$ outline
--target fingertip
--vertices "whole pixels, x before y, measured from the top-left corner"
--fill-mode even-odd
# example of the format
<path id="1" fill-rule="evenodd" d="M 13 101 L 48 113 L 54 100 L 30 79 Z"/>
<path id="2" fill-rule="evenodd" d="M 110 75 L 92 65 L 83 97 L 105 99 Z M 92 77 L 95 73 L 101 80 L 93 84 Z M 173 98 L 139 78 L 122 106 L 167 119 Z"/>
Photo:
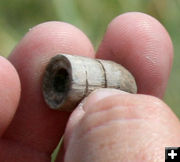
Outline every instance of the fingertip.
<path id="1" fill-rule="evenodd" d="M 85 55 L 88 57 L 92 57 L 93 54 L 94 56 L 94 50 L 92 45 L 89 39 L 88 38 L 81 30 L 74 26 L 68 23 L 64 22 L 52 21 L 48 21 L 50 22 L 45 22 L 35 26 L 35 27 L 31 28 L 23 38 L 15 49 L 10 56 L 10 58 L 14 56 L 17 57 L 17 55 L 28 56 L 30 52 L 26 53 L 23 53 L 22 49 L 28 51 L 33 50 L 37 50 L 33 52 L 31 51 L 31 55 L 33 56 L 35 52 L 37 52 L 36 55 L 47 55 L 45 54 L 51 55 L 54 53 L 56 54 L 61 53 L 74 54 L 78 54 L 83 56 Z M 19 51 L 17 50 L 21 50 L 22 52 L 18 53 L 15 51 Z"/>
<path id="2" fill-rule="evenodd" d="M 21 87 L 20 86 L 20 82 L 19 77 L 15 69 L 12 65 L 8 60 L 1 56 L 0 57 L 0 124 L 0 136 L 3 133 L 10 123 L 16 111 L 20 97 L 20 91 Z"/>
<path id="3" fill-rule="evenodd" d="M 156 96 L 161 98 L 164 94 L 172 64 L 173 56 L 173 47 L 172 42 L 168 33 L 164 27 L 154 18 L 146 14 L 135 12 L 130 12 L 121 15 L 115 18 L 109 25 L 103 40 L 98 50 L 97 54 L 97 58 L 108 59 L 118 62 L 127 68 L 135 77 L 137 83 L 138 89 L 138 93 L 148 94 Z"/>
<path id="4" fill-rule="evenodd" d="M 15 67 L 16 67 L 17 71 L 21 73 L 22 67 L 23 67 L 27 72 L 28 70 L 33 71 L 34 66 L 37 70 L 36 64 L 40 68 L 39 63 L 44 64 L 48 62 L 50 58 L 58 54 L 64 53 L 69 54 L 76 54 L 82 56 L 90 57 L 94 57 L 94 50 L 92 45 L 90 41 L 86 35 L 80 30 L 74 26 L 70 24 L 63 22 L 53 21 L 49 21 L 51 22 L 45 22 L 36 26 L 29 30 L 29 31 L 22 39 L 13 51 L 9 57 L 9 59 Z M 20 73 L 20 77 L 23 77 L 22 76 Z M 42 68 L 38 69 L 42 70 Z"/>

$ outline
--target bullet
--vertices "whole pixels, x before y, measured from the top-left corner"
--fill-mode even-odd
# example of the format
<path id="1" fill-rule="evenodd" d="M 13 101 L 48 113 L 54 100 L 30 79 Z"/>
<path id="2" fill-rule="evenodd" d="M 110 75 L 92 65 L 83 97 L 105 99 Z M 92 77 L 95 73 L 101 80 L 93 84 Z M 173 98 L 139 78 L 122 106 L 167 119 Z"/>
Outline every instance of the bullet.
<path id="1" fill-rule="evenodd" d="M 52 109 L 64 111 L 72 112 L 82 99 L 87 96 L 93 91 L 99 88 L 112 88 L 119 89 L 131 93 L 137 93 L 137 88 L 135 80 L 131 73 L 121 65 L 116 63 L 112 61 L 98 59 L 94 59 L 80 56 L 64 54 L 58 54 L 50 60 L 45 70 L 43 78 L 43 84 L 42 88 L 43 94 L 45 101 L 49 106 Z"/>

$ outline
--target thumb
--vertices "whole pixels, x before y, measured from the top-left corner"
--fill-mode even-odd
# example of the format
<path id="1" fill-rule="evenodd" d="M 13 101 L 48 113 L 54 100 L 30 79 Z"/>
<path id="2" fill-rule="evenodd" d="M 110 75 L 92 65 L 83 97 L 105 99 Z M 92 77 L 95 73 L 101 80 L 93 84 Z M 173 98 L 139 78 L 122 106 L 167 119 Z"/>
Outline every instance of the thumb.
<path id="1" fill-rule="evenodd" d="M 162 102 L 161 100 L 151 96 L 122 93 L 121 91 L 109 89 L 102 89 L 92 93 L 74 112 L 71 116 L 65 134 L 65 149 L 64 162 L 116 162 L 147 161 L 145 162 L 160 161 L 165 161 L 165 147 L 171 146 L 180 146 L 180 122 L 167 105 Z"/>

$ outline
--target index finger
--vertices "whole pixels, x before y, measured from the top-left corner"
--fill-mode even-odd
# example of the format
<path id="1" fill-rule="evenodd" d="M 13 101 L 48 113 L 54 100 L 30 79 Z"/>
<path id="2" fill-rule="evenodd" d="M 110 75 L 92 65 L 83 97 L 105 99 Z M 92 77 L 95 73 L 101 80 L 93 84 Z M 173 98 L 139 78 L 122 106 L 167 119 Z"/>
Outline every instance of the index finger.
<path id="1" fill-rule="evenodd" d="M 37 150 L 51 154 L 51 153 L 58 143 L 64 131 L 65 126 L 69 116 L 69 113 L 65 112 L 60 112 L 54 111 L 49 109 L 42 96 L 41 86 L 42 82 L 42 77 L 46 66 L 50 59 L 54 56 L 60 53 L 74 54 L 78 54 L 82 56 L 90 57 L 94 57 L 94 50 L 89 40 L 86 35 L 77 28 L 72 25 L 66 23 L 60 22 L 48 22 L 39 25 L 35 27 L 27 33 L 14 50 L 10 56 L 9 59 L 16 69 L 19 75 L 21 83 L 22 90 L 20 103 L 16 114 L 13 120 L 4 137 L 21 143 Z"/>

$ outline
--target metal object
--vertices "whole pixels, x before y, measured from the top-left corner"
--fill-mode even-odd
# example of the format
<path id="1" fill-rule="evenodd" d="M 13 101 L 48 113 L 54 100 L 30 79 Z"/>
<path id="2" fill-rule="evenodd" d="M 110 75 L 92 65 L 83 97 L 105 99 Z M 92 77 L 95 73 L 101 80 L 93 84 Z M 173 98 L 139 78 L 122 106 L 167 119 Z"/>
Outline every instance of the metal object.
<path id="1" fill-rule="evenodd" d="M 50 108 L 65 111 L 73 111 L 80 101 L 89 94 L 96 89 L 101 88 L 113 88 L 122 90 L 128 92 L 133 93 L 137 93 L 137 88 L 134 77 L 130 73 L 130 72 L 120 65 L 114 62 L 105 60 L 95 59 L 79 56 L 63 54 L 59 54 L 51 59 L 45 70 L 43 81 L 43 95 L 46 102 L 50 107 Z"/>

